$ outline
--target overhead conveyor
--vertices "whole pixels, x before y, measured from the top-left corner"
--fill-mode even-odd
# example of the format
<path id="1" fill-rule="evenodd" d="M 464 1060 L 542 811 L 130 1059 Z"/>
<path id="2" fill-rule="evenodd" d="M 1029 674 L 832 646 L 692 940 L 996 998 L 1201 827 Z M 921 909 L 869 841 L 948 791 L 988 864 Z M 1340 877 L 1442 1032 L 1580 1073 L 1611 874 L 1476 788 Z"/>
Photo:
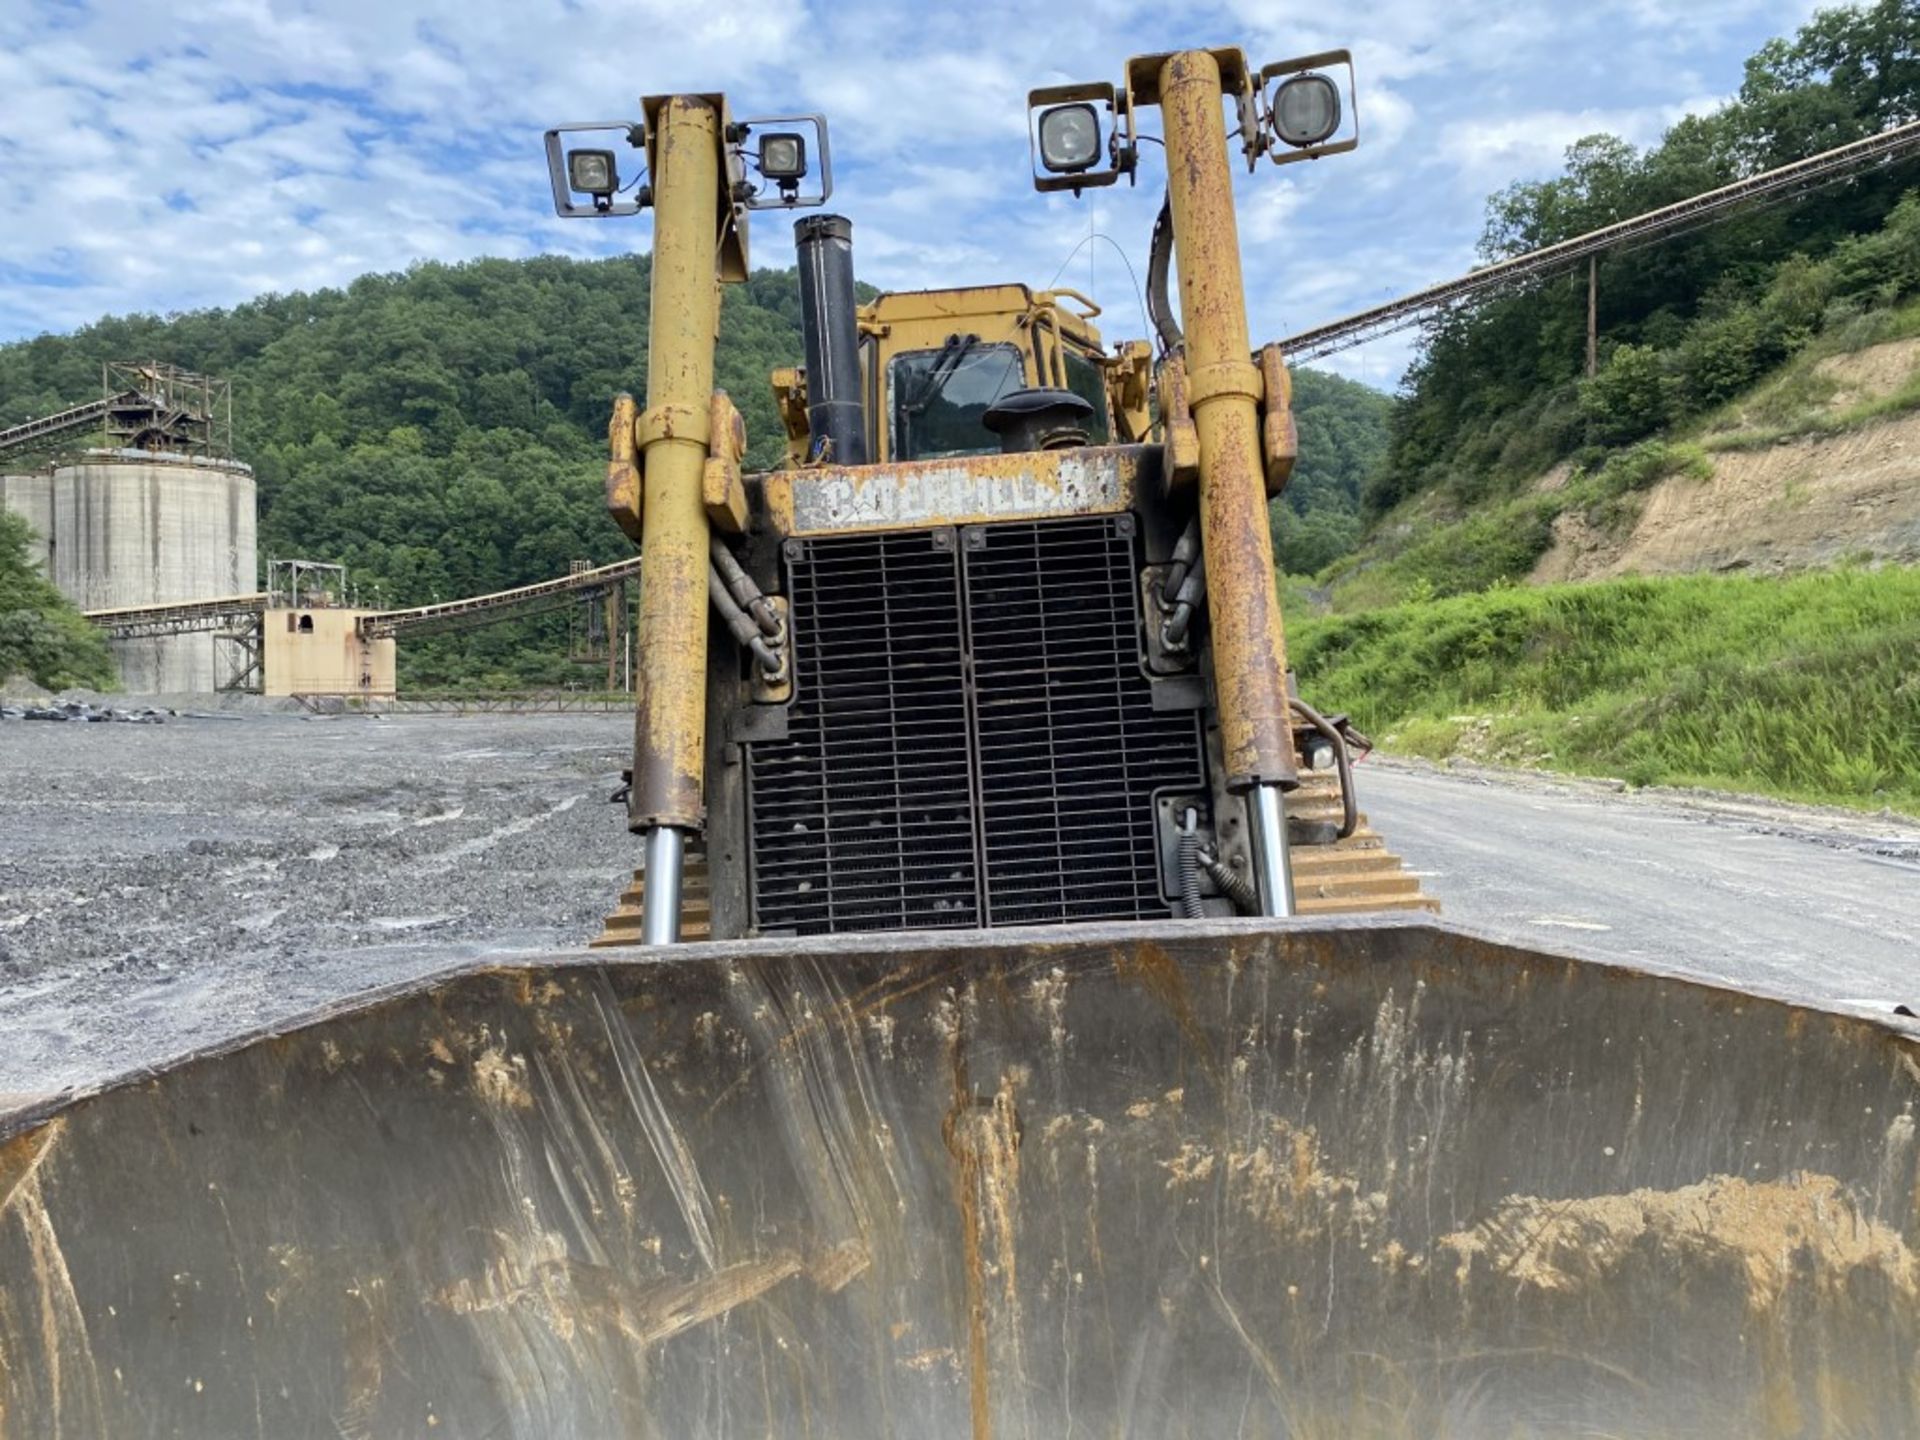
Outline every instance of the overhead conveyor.
<path id="1" fill-rule="evenodd" d="M 505 617 L 498 612 L 509 610 L 526 614 L 563 607 L 584 592 L 602 591 L 638 575 L 641 563 L 638 556 L 604 566 L 577 570 L 564 577 L 457 600 L 406 609 L 372 612 L 362 616 L 358 627 L 363 638 L 374 639 L 448 631 L 493 623 Z"/>
<path id="2" fill-rule="evenodd" d="M 1416 325 L 1429 317 L 1492 292 L 1565 271 L 1607 251 L 1632 249 L 1724 220 L 1749 207 L 1786 201 L 1861 171 L 1911 157 L 1920 147 L 1920 120 L 1900 126 L 1551 245 L 1482 267 L 1466 274 L 1287 337 L 1278 344 L 1290 363 L 1306 363 Z"/>
<path id="3" fill-rule="evenodd" d="M 157 408 L 160 402 L 135 389 L 93 401 L 0 430 L 0 453 L 34 447 L 41 443 L 76 431 L 101 427 L 111 413 L 141 405 Z"/>

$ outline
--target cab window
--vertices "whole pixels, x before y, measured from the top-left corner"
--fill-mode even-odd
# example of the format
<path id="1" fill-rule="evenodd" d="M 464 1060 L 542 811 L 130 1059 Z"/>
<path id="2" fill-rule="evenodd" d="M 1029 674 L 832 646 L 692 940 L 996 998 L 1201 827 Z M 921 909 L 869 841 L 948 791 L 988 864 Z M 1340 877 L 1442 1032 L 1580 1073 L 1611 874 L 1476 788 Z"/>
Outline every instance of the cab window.
<path id="1" fill-rule="evenodd" d="M 1089 442 L 1099 446 L 1109 443 L 1110 435 L 1107 392 L 1100 367 L 1078 351 L 1068 346 L 1065 351 L 1065 365 L 1068 388 L 1091 404 L 1094 412 L 1088 421 Z"/>
<path id="2" fill-rule="evenodd" d="M 1000 438 L 984 426 L 983 415 L 996 399 L 1025 385 L 1022 351 L 1010 344 L 984 344 L 973 336 L 955 336 L 939 349 L 903 353 L 891 359 L 887 368 L 891 422 L 891 457 L 896 460 L 927 459 L 998 452 Z"/>

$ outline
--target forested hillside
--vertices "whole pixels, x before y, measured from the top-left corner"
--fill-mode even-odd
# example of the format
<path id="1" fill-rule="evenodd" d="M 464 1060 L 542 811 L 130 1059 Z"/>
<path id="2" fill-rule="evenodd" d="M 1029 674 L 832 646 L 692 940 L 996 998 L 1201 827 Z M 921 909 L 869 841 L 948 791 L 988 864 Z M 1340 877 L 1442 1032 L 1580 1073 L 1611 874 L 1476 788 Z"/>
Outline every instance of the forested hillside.
<path id="1" fill-rule="evenodd" d="M 1920 206 L 1900 202 L 1920 180 L 1920 166 L 1911 160 L 1828 186 L 1795 203 L 1748 209 L 1733 220 L 1643 248 L 1609 254 L 1598 265 L 1601 369 L 1592 381 L 1584 378 L 1587 289 L 1584 270 L 1449 316 L 1431 326 L 1394 417 L 1390 456 L 1368 487 L 1367 508 L 1375 517 L 1411 496 L 1437 488 L 1464 505 L 1506 492 L 1568 456 L 1595 470 L 1611 450 L 1713 410 L 1827 331 L 1920 291 Z M 1773 40 L 1748 60 L 1738 97 L 1712 114 L 1687 116 L 1644 152 L 1611 135 L 1595 135 L 1572 146 L 1564 174 L 1547 181 L 1519 183 L 1491 198 L 1481 251 L 1489 261 L 1550 244 L 1920 116 L 1920 9 L 1909 0 L 1880 0 L 1863 8 L 1822 10 L 1794 38 Z"/>
<path id="2" fill-rule="evenodd" d="M 626 545 L 600 511 L 600 465 L 610 399 L 620 389 L 644 390 L 648 268 L 644 257 L 584 263 L 561 259 L 418 266 L 403 274 L 365 276 L 344 290 L 264 297 L 231 310 L 105 319 L 70 336 L 49 336 L 0 349 L 0 420 L 48 410 L 97 393 L 101 359 L 156 357 L 234 380 L 237 452 L 259 475 L 262 553 L 341 560 L 397 603 L 451 597 L 563 573 L 570 558 L 616 559 Z M 746 412 L 760 458 L 779 453 L 778 428 L 764 378 L 769 366 L 793 363 L 799 347 L 797 295 L 790 274 L 764 272 L 728 291 L 718 377 Z"/>
<path id="3" fill-rule="evenodd" d="M 265 297 L 229 310 L 105 319 L 70 336 L 48 336 L 0 348 L 0 425 L 96 395 L 102 360 L 153 357 L 234 380 L 237 452 L 259 475 L 261 557 L 294 555 L 348 564 L 370 598 L 401 605 L 447 599 L 560 575 L 576 557 L 610 562 L 631 550 L 601 508 L 605 426 L 612 396 L 621 389 L 645 393 L 649 271 L 644 257 L 591 262 L 548 258 L 417 266 L 402 274 L 365 276 L 344 290 Z M 1296 569 L 1314 568 L 1350 547 L 1363 479 L 1385 450 L 1388 400 L 1365 386 L 1306 372 L 1297 381 L 1303 456 L 1279 531 Z M 717 376 L 747 417 L 753 463 L 773 464 L 783 447 L 766 377 L 772 368 L 801 363 L 798 290 L 792 271 L 762 271 L 726 291 Z M 403 646 L 403 683 L 551 684 L 572 678 L 562 656 L 564 621 L 551 619 Z"/>
<path id="4" fill-rule="evenodd" d="M 1275 552 L 1280 569 L 1289 574 L 1312 574 L 1353 549 L 1361 533 L 1361 504 L 1367 480 L 1378 471 L 1387 453 L 1393 400 L 1367 386 L 1323 372 L 1303 369 L 1294 373 L 1294 398 L 1299 440 L 1299 460 L 1285 495 L 1273 508 Z"/>

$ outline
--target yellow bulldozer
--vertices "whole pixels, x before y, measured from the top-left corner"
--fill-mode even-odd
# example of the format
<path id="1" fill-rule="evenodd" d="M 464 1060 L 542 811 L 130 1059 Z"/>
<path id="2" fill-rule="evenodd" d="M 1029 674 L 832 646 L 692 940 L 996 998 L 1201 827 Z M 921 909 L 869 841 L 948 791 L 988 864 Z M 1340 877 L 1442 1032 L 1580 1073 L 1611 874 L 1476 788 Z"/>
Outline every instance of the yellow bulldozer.
<path id="1" fill-rule="evenodd" d="M 1349 754 L 1365 739 L 1291 692 L 1267 518 L 1297 451 L 1285 356 L 1248 338 L 1231 168 L 1339 154 L 1356 140 L 1350 61 L 1338 51 L 1258 67 L 1229 47 L 1133 57 L 1117 82 L 1035 90 L 1028 120 L 1037 188 L 1073 193 L 1135 177 L 1161 146 L 1168 190 L 1148 263 L 1152 338 L 1107 347 L 1084 296 L 1010 285 L 857 298 L 848 221 L 818 213 L 796 223 L 806 366 L 773 375 L 787 462 L 749 474 L 741 415 L 713 382 L 720 287 L 745 278 L 750 214 L 824 204 L 832 190 L 825 121 L 813 116 L 736 120 L 720 94 L 650 97 L 638 122 L 555 127 L 545 142 L 560 214 L 655 217 L 647 395 L 614 405 L 607 503 L 642 552 L 634 761 L 626 812 L 645 863 L 595 948 L 351 998 L 301 1022 L 0 1118 L 0 1437 L 1243 1436 L 1323 1437 L 1896 1436 L 1920 1435 L 1920 1207 L 1913 1113 L 1920 1058 L 1900 1027 L 1657 973 L 1513 948 L 1439 921 L 1358 812 Z"/>

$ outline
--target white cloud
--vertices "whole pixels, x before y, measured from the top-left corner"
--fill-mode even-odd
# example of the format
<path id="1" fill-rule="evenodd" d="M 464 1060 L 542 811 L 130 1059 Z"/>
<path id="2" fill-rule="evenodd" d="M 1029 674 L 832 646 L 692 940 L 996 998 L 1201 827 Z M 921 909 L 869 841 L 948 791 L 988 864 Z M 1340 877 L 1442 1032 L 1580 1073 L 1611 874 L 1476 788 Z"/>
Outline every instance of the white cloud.
<path id="1" fill-rule="evenodd" d="M 1255 333 L 1284 334 L 1444 276 L 1469 264 L 1484 194 L 1517 175 L 1553 169 L 1566 142 L 1598 127 L 1647 142 L 1700 95 L 1737 85 L 1740 60 L 1767 34 L 1801 19 L 1806 0 L 1598 1 L 1578 10 L 1543 0 L 1363 0 L 1334 24 L 1255 0 L 1202 11 L 1110 0 L 1039 9 L 1010 2 L 726 0 L 694 7 L 668 0 L 205 0 L 192 14 L 121 0 L 46 8 L 13 2 L 0 18 L 0 337 L 77 325 L 104 313 L 230 304 L 258 292 L 343 284 L 362 272 L 483 255 L 626 253 L 647 244 L 645 223 L 560 223 L 548 211 L 538 131 L 556 121 L 636 113 L 639 91 L 727 89 L 741 114 L 823 109 L 833 123 L 837 208 L 854 217 L 862 277 L 896 287 L 1020 278 L 1044 285 L 1079 244 L 1064 283 L 1095 285 L 1117 335 L 1138 327 L 1134 283 L 1105 243 L 1082 244 L 1090 229 L 1114 238 L 1142 275 L 1163 157 L 1149 146 L 1139 182 L 1072 198 L 1035 196 L 1026 182 L 1025 91 L 1034 84 L 1118 76 L 1124 55 L 1218 37 L 1243 39 L 1254 62 L 1345 44 L 1356 53 L 1364 143 L 1356 154 L 1236 179 Z M 762 216 L 753 243 L 760 264 L 789 264 L 789 226 Z M 1406 352 L 1404 339 L 1338 365 L 1371 378 Z"/>
<path id="2" fill-rule="evenodd" d="M 1580 139 L 1597 134 L 1611 134 L 1642 148 L 1656 143 L 1670 126 L 1688 113 L 1707 113 L 1725 102 L 1715 97 L 1693 95 L 1679 101 L 1619 110 L 1545 108 L 1522 113 L 1457 121 L 1442 128 L 1438 140 L 1439 156 L 1454 166 L 1460 181 L 1482 190 L 1518 178 L 1532 178 L 1559 170 L 1567 148 Z"/>

